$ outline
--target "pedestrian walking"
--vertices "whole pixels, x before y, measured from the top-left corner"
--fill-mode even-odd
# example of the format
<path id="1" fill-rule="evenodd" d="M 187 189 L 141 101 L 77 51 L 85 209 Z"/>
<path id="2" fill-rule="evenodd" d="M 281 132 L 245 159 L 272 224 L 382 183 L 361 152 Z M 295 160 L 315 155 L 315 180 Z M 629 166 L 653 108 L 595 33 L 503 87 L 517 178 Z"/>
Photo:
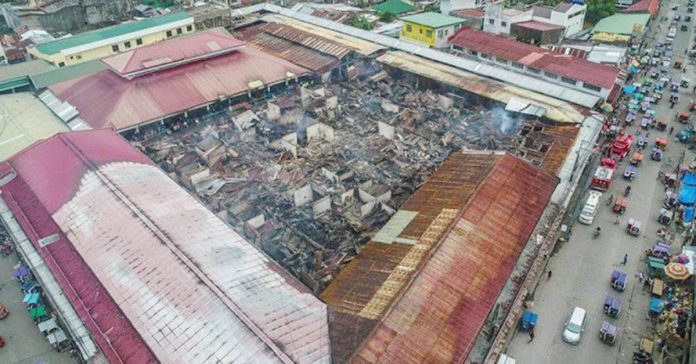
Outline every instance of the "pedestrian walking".
<path id="1" fill-rule="evenodd" d="M 627 260 L 628 256 L 626 253 L 623 258 L 623 260 L 621 264 L 624 265 L 628 264 L 627 263 Z"/>
<path id="2" fill-rule="evenodd" d="M 552 272 L 550 269 L 547 274 L 547 280 L 550 280 L 552 276 Z"/>
<path id="3" fill-rule="evenodd" d="M 669 130 L 669 134 L 670 136 L 673 132 L 674 128 L 672 125 Z"/>
<path id="4" fill-rule="evenodd" d="M 529 343 L 530 343 L 534 340 L 535 336 L 534 332 L 534 328 L 532 328 L 529 333 Z"/>

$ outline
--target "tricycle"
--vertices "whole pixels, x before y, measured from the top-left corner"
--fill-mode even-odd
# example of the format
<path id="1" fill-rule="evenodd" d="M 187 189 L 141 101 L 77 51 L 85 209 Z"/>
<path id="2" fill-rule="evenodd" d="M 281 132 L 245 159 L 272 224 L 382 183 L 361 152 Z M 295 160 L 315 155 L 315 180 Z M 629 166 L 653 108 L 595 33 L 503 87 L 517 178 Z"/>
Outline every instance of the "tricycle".
<path id="1" fill-rule="evenodd" d="M 0 303 L 0 319 L 3 319 L 9 316 L 10 313 L 6 306 L 4 304 Z"/>
<path id="2" fill-rule="evenodd" d="M 627 224 L 626 229 L 626 230 L 630 235 L 637 236 L 640 234 L 641 224 L 638 220 L 631 218 L 630 218 Z"/>
<path id="3" fill-rule="evenodd" d="M 538 314 L 535 313 L 527 310 L 526 309 L 523 313 L 522 318 L 520 322 L 520 329 L 523 331 L 530 331 L 535 327 L 538 320 Z"/>
<path id="4" fill-rule="evenodd" d="M 616 341 L 617 333 L 617 326 L 613 325 L 606 321 L 603 321 L 599 333 L 599 337 L 601 341 L 609 345 L 613 345 Z"/>
<path id="5" fill-rule="evenodd" d="M 664 208 L 660 208 L 660 213 L 658 217 L 658 222 L 663 225 L 669 225 L 673 219 L 674 215 L 674 211 Z"/>
<path id="6" fill-rule="evenodd" d="M 660 119 L 661 120 L 657 120 L 656 125 L 657 130 L 661 131 L 665 131 L 667 127 L 667 123 L 664 120 Z"/>
<path id="7" fill-rule="evenodd" d="M 621 308 L 621 304 L 619 299 L 607 295 L 605 299 L 604 305 L 603 307 L 605 314 L 606 314 L 610 317 L 614 318 L 618 318 Z"/>
<path id="8" fill-rule="evenodd" d="M 648 140 L 647 136 L 643 135 L 642 135 L 640 136 L 639 136 L 637 144 L 638 148 L 642 150 L 645 149 L 646 146 L 647 148 Z"/>
<path id="9" fill-rule="evenodd" d="M 685 111 L 683 111 L 678 114 L 678 121 L 682 123 L 688 123 L 690 115 L 689 112 Z"/>
<path id="10" fill-rule="evenodd" d="M 637 172 L 637 168 L 633 165 L 630 165 L 626 167 L 623 174 L 624 179 L 631 181 L 635 178 Z"/>
<path id="11" fill-rule="evenodd" d="M 616 270 L 612 272 L 612 274 L 610 283 L 613 289 L 620 291 L 624 291 L 625 288 L 627 283 L 627 274 Z"/>
<path id="12" fill-rule="evenodd" d="M 626 115 L 625 121 L 627 125 L 632 125 L 635 119 L 636 119 L 636 115 L 635 112 L 628 112 Z"/>
<path id="13" fill-rule="evenodd" d="M 652 150 L 651 159 L 656 161 L 660 161 L 662 160 L 663 150 L 659 148 L 655 147 Z"/>
<path id="14" fill-rule="evenodd" d="M 667 149 L 667 139 L 663 137 L 657 137 L 655 140 L 655 147 L 660 149 L 664 151 L 665 150 Z"/>
<path id="15" fill-rule="evenodd" d="M 628 204 L 628 200 L 623 198 L 617 198 L 612 208 L 613 212 L 620 214 L 624 213 L 626 209 Z"/>
<path id="16" fill-rule="evenodd" d="M 638 151 L 637 151 L 633 153 L 630 162 L 631 164 L 637 166 L 641 164 L 644 157 L 642 153 Z"/>

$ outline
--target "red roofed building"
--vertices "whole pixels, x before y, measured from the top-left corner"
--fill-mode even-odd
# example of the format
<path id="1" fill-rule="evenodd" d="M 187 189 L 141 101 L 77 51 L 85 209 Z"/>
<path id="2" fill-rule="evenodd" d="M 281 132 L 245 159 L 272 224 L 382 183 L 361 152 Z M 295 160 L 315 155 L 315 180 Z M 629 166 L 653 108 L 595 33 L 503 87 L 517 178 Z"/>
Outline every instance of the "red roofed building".
<path id="1" fill-rule="evenodd" d="M 652 15 L 650 16 L 655 16 L 658 10 L 659 4 L 659 0 L 642 0 L 625 9 L 622 13 L 648 13 Z"/>
<path id="2" fill-rule="evenodd" d="M 112 127 L 120 131 L 128 130 L 172 117 L 231 98 L 276 85 L 296 81 L 298 77 L 310 74 L 309 70 L 283 59 L 250 47 L 222 31 L 212 30 L 193 34 L 138 48 L 102 60 L 110 69 L 50 86 L 49 90 L 62 102 L 67 102 L 78 110 L 81 118 L 93 128 Z"/>
<path id="3" fill-rule="evenodd" d="M 321 295 L 329 307 L 333 363 L 464 363 L 531 235 L 537 225 L 558 182 L 553 175 L 518 158 L 502 153 L 478 152 L 460 152 L 452 154 L 402 206 L 356 257 L 340 273 Z"/>
<path id="4" fill-rule="evenodd" d="M 546 49 L 520 42 L 501 36 L 478 31 L 470 28 L 465 27 L 449 38 L 449 43 L 454 54 L 473 58 L 542 79 L 560 84 L 566 87 L 585 92 L 607 99 L 614 89 L 619 89 L 621 80 L 619 78 L 620 70 L 613 66 L 598 64 L 574 56 L 556 53 Z"/>
<path id="5" fill-rule="evenodd" d="M 329 342 L 326 306 L 298 281 L 251 245 L 111 129 L 59 134 L 32 146 L 0 165 L 0 217 L 11 233 L 18 250 L 30 266 L 85 362 L 136 363 L 318 363 L 329 363 Z"/>

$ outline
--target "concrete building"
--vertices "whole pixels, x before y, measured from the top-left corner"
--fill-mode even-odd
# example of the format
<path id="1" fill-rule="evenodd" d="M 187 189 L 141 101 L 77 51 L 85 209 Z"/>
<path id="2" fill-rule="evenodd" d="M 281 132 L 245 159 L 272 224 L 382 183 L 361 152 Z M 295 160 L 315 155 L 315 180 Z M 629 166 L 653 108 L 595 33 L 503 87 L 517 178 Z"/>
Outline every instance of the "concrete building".
<path id="1" fill-rule="evenodd" d="M 447 15 L 451 15 L 451 11 L 470 9 L 480 8 L 485 6 L 489 1 L 485 0 L 440 0 L 440 12 Z"/>
<path id="2" fill-rule="evenodd" d="M 27 92 L 22 92 L 8 95 L 0 95 L 0 123 L 4 126 L 0 138 L 0 161 L 4 161 L 29 146 L 39 141 L 49 138 L 58 133 L 69 131 L 59 118 L 35 96 Z"/>
<path id="3" fill-rule="evenodd" d="M 411 41 L 433 48 L 442 48 L 447 46 L 447 38 L 456 32 L 464 22 L 463 19 L 437 13 L 433 12 L 426 12 L 401 18 L 403 25 L 400 34 L 400 39 Z"/>
<path id="4" fill-rule="evenodd" d="M 509 39 L 502 36 L 481 32 L 465 27 L 458 32 L 449 40 L 453 53 L 465 57 L 473 58 L 485 63 L 492 64 L 513 71 L 530 75 L 606 99 L 612 99 L 621 85 L 619 68 L 611 66 L 598 64 L 570 55 L 552 52 L 546 49 Z"/>
<path id="5" fill-rule="evenodd" d="M 632 38 L 641 36 L 646 29 L 651 17 L 650 13 L 620 13 L 601 19 L 592 30 L 592 39 L 596 41 L 610 43 L 620 43 L 625 44 L 630 42 Z"/>
<path id="6" fill-rule="evenodd" d="M 28 52 L 35 58 L 43 59 L 57 66 L 62 67 L 109 56 L 120 52 L 161 41 L 176 36 L 194 31 L 194 19 L 186 13 L 181 12 L 154 18 L 149 18 L 144 20 L 124 23 L 41 44 L 28 48 Z"/>
<path id="7" fill-rule="evenodd" d="M 564 28 L 560 26 L 534 21 L 530 21 L 526 22 L 512 23 L 510 34 L 513 38 L 519 41 L 535 45 L 559 44 L 563 38 Z"/>
<path id="8" fill-rule="evenodd" d="M 492 4 L 488 4 L 485 9 L 486 13 L 484 21 L 484 31 L 495 34 L 509 35 L 511 30 L 511 25 L 516 23 L 533 21 L 563 27 L 564 31 L 563 36 L 569 37 L 581 32 L 586 14 L 586 5 L 581 5 L 574 3 L 563 2 L 552 8 L 544 6 L 536 6 L 519 9 L 513 8 L 505 8 L 503 2 L 497 2 Z"/>

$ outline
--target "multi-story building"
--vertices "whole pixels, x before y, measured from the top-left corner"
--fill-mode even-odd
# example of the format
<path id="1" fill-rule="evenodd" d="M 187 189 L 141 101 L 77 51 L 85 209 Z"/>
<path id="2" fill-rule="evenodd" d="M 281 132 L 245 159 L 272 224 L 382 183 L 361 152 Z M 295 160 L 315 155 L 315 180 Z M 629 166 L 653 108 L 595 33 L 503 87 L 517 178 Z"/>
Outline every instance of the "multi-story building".
<path id="1" fill-rule="evenodd" d="M 511 30 L 511 25 L 516 23 L 534 21 L 564 27 L 563 35 L 566 37 L 572 36 L 582 31 L 584 21 L 586 12 L 586 5 L 582 4 L 564 2 L 559 4 L 553 8 L 542 6 L 534 6 L 523 9 L 505 8 L 503 2 L 497 2 L 486 6 L 483 26 L 483 30 L 490 33 L 509 35 Z"/>
<path id="2" fill-rule="evenodd" d="M 447 46 L 447 38 L 455 33 L 465 21 L 463 19 L 433 12 L 426 12 L 401 18 L 403 25 L 400 34 L 400 38 L 422 44 L 432 48 L 441 48 Z"/>
<path id="3" fill-rule="evenodd" d="M 41 44 L 28 48 L 28 52 L 34 57 L 48 61 L 59 67 L 76 64 L 113 55 L 120 52 L 146 45 L 191 32 L 195 30 L 194 19 L 188 13 L 180 12 L 159 17 L 124 23 Z"/>
<path id="4" fill-rule="evenodd" d="M 478 31 L 465 27 L 449 39 L 452 52 L 463 57 L 473 58 L 485 63 L 489 63 L 499 67 L 517 72 L 583 92 L 597 96 L 603 99 L 612 99 L 621 85 L 620 72 L 617 67 L 594 63 L 581 58 L 566 54 L 553 52 L 549 50 L 517 41 L 501 36 Z"/>

